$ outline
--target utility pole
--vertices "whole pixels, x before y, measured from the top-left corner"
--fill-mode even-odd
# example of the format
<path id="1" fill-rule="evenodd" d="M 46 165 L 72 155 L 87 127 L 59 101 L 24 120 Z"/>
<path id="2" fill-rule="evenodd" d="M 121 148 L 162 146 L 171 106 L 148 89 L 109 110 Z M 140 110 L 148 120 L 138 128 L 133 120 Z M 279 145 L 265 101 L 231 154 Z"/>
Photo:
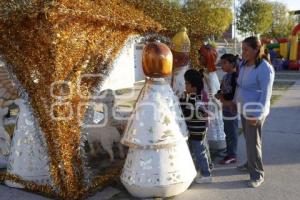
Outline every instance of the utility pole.
<path id="1" fill-rule="evenodd" d="M 236 0 L 234 0 L 233 9 L 233 16 L 234 14 L 233 19 L 233 25 L 234 39 L 234 53 L 236 56 L 237 52 L 237 48 L 236 35 L 237 37 L 236 32 Z"/>

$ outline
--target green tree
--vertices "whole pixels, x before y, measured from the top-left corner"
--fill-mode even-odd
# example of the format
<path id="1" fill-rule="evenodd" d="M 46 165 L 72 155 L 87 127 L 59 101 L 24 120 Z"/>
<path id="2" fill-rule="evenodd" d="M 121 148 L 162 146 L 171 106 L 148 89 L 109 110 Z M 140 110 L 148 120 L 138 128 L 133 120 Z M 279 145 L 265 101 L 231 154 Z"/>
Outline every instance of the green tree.
<path id="1" fill-rule="evenodd" d="M 203 0 L 186 0 L 184 5 L 183 12 L 191 19 L 188 24 L 188 28 L 197 35 L 197 32 L 202 32 L 208 35 L 212 35 L 219 36 L 223 34 L 232 22 L 232 12 L 231 8 L 233 0 L 209 0 L 211 1 Z"/>
<path id="2" fill-rule="evenodd" d="M 183 26 L 187 28 L 192 45 L 190 54 L 192 61 L 194 67 L 201 67 L 197 65 L 198 56 L 198 49 L 203 44 L 203 40 L 213 35 L 215 36 L 219 36 L 227 30 L 232 21 L 232 0 L 181 0 L 176 3 L 176 0 L 124 0 L 128 3 L 143 11 L 145 14 L 161 24 L 164 29 L 163 33 L 171 38 L 180 30 Z"/>
<path id="3" fill-rule="evenodd" d="M 171 6 L 178 7 L 176 8 L 181 8 L 183 6 L 184 2 L 185 1 L 179 0 L 162 0 L 162 2 L 170 5 Z"/>
<path id="4" fill-rule="evenodd" d="M 127 2 L 134 5 L 137 9 L 143 10 L 144 13 L 149 16 L 153 19 L 161 24 L 166 30 L 169 36 L 172 36 L 180 30 L 183 26 L 187 27 L 189 32 L 189 36 L 196 38 L 199 40 L 211 35 L 219 35 L 223 33 L 228 27 L 232 21 L 232 13 L 231 8 L 232 4 L 232 0 L 163 0 L 124 0 Z"/>
<path id="5" fill-rule="evenodd" d="M 291 33 L 291 31 L 294 26 L 296 23 L 295 17 L 289 14 L 288 8 L 287 8 L 285 4 L 278 2 L 272 2 L 273 12 L 272 11 L 273 16 L 273 20 L 272 25 L 268 31 L 262 35 L 265 37 L 271 38 L 275 38 L 288 37 Z"/>
<path id="6" fill-rule="evenodd" d="M 269 30 L 272 25 L 273 19 L 272 11 L 273 9 L 272 4 L 264 0 L 246 0 L 241 6 L 238 10 L 237 17 L 237 28 L 240 32 L 245 33 L 250 33 L 253 35 L 261 34 L 267 32 L 265 31 Z"/>

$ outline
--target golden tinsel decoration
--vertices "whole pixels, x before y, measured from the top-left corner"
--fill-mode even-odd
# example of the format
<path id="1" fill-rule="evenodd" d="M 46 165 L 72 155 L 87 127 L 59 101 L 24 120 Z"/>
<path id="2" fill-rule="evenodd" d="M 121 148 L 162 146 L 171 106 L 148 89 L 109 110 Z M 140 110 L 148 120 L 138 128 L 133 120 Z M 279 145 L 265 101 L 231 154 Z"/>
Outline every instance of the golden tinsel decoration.
<path id="1" fill-rule="evenodd" d="M 51 177 L 54 183 L 54 191 L 59 191 L 58 196 L 65 199 L 81 199 L 89 189 L 84 186 L 82 180 L 84 179 L 82 161 L 80 153 L 80 120 L 84 118 L 85 109 L 77 109 L 79 105 L 84 105 L 88 100 L 93 88 L 102 80 L 97 79 L 89 80 L 83 80 L 80 85 L 76 84 L 82 74 L 107 74 L 110 70 L 111 64 L 122 48 L 129 37 L 136 34 L 143 35 L 150 33 L 158 33 L 165 36 L 172 36 L 183 26 L 187 26 L 192 43 L 197 45 L 204 37 L 221 32 L 223 28 L 216 29 L 208 24 L 209 20 L 215 20 L 214 15 L 207 13 L 203 14 L 196 11 L 191 12 L 171 6 L 158 0 L 0 0 L 0 53 L 9 64 L 13 67 L 13 71 L 29 95 L 30 101 L 40 125 L 45 135 L 50 159 L 50 167 Z M 72 95 L 61 102 L 71 106 L 56 106 L 51 114 L 51 106 L 58 102 L 57 98 L 50 93 L 52 84 L 57 81 L 67 81 L 71 83 L 70 90 Z M 115 168 L 106 175 L 95 179 L 91 187 L 96 188 L 104 186 L 108 180 L 117 175 Z M 31 183 L 26 188 L 53 194 L 51 189 L 45 189 Z M 73 116 L 67 121 L 56 121 L 50 116 L 59 117 L 67 116 L 71 109 L 73 109 Z M 7 176 L 10 180 L 22 181 L 19 177 Z M 228 15 L 218 9 L 219 17 L 224 17 Z M 205 15 L 206 24 L 201 19 L 200 15 Z M 60 96 L 59 89 L 53 93 Z M 219 24 L 220 28 L 227 25 Z M 199 48 L 194 46 L 193 50 Z M 79 95 L 76 91 L 81 91 Z"/>
<path id="2" fill-rule="evenodd" d="M 75 195 L 71 197 L 70 196 L 66 196 L 67 193 L 61 192 L 56 193 L 55 189 L 47 185 L 41 185 L 34 183 L 36 182 L 22 180 L 22 178 L 16 175 L 2 172 L 4 173 L 0 173 L 0 182 L 4 182 L 5 180 L 9 180 L 20 184 L 24 186 L 24 189 L 29 191 L 34 192 L 54 198 L 57 197 L 64 199 L 74 199 Z M 93 193 L 98 191 L 96 190 L 102 189 L 103 186 L 113 181 L 117 181 L 117 180 L 121 173 L 122 168 L 121 167 L 117 167 L 111 170 L 110 171 L 110 172 L 105 175 L 95 177 L 92 182 L 91 185 L 83 187 L 80 191 L 77 191 L 78 195 L 78 197 L 83 198 L 87 197 L 91 192 Z"/>
<path id="3" fill-rule="evenodd" d="M 198 59 L 197 52 L 203 43 L 203 40 L 210 36 L 214 35 L 217 36 L 222 34 L 229 26 L 232 21 L 232 13 L 229 7 L 221 6 L 217 6 L 213 7 L 210 1 L 203 1 L 199 0 L 189 1 L 186 6 L 182 7 L 175 6 L 165 1 L 155 0 L 124 0 L 139 9 L 144 11 L 146 15 L 158 22 L 164 27 L 163 34 L 172 37 L 183 27 L 187 28 L 189 37 L 191 40 L 191 50 L 190 55 L 192 62 L 193 67 L 198 68 L 202 68 L 198 63 Z"/>
<path id="4" fill-rule="evenodd" d="M 54 186 L 61 192 L 63 197 L 74 199 L 80 198 L 84 187 L 82 182 L 83 178 L 82 160 L 79 149 L 80 143 L 80 127 L 79 120 L 84 117 L 85 109 L 77 110 L 79 104 L 85 103 L 92 89 L 100 80 L 86 80 L 80 84 L 81 95 L 74 93 L 65 103 L 70 104 L 74 114 L 68 121 L 56 121 L 51 118 L 52 113 L 55 117 L 61 117 L 70 112 L 69 107 L 63 106 L 56 106 L 50 114 L 51 106 L 57 102 L 56 98 L 50 94 L 51 84 L 62 80 L 71 82 L 71 90 L 75 91 L 79 89 L 77 83 L 81 74 L 90 73 L 96 74 L 109 70 L 110 65 L 130 35 L 143 34 L 149 31 L 156 32 L 162 30 L 161 25 L 130 5 L 126 5 L 122 0 L 100 0 L 96 1 L 82 0 L 61 0 L 53 1 L 33 0 L 31 1 L 1 1 L 0 6 L 1 11 L 0 20 L 0 52 L 13 67 L 13 71 L 29 95 L 32 106 L 42 128 L 46 138 L 50 160 L 50 166 L 51 176 L 54 182 Z M 89 59 L 88 66 L 84 66 L 84 62 Z M 33 80 L 32 74 L 36 75 Z"/>
<path id="5" fill-rule="evenodd" d="M 0 173 L 0 182 L 4 182 L 6 180 L 14 181 L 15 182 L 24 185 L 24 188 L 31 191 L 46 195 L 50 197 L 56 197 L 57 195 L 54 191 L 54 189 L 46 185 L 39 185 L 31 181 L 26 181 L 22 180 L 22 178 L 16 175 L 11 174 L 7 173 Z"/>

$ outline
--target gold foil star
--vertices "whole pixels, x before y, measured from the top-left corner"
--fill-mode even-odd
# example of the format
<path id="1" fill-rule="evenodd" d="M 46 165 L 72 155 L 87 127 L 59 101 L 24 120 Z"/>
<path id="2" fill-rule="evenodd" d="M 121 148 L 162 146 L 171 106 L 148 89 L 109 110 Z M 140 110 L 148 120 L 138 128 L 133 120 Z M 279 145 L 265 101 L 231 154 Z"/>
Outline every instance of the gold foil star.
<path id="1" fill-rule="evenodd" d="M 150 133 L 148 134 L 153 134 L 153 127 L 150 127 L 148 131 Z"/>
<path id="2" fill-rule="evenodd" d="M 164 138 L 168 137 L 173 136 L 173 134 L 171 130 L 167 130 L 167 131 L 162 132 L 165 134 L 161 137 Z"/>
<path id="3" fill-rule="evenodd" d="M 163 124 L 166 124 L 168 126 L 170 123 L 170 119 L 166 116 L 165 116 Z"/>

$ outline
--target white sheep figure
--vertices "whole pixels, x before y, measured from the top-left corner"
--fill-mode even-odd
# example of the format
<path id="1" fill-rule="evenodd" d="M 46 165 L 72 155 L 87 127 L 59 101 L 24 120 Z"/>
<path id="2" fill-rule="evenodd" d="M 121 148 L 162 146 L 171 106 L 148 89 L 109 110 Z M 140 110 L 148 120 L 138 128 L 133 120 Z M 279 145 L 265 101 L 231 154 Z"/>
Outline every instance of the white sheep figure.
<path id="1" fill-rule="evenodd" d="M 112 162 L 114 162 L 115 158 L 113 150 L 113 144 L 116 143 L 118 147 L 119 151 L 119 156 L 123 159 L 125 155 L 123 146 L 120 142 L 121 136 L 118 130 L 114 125 L 115 125 L 113 117 L 113 110 L 115 102 L 115 98 L 112 90 L 106 90 L 101 92 L 99 100 L 95 101 L 94 112 L 94 117 L 93 122 L 97 124 L 99 122 L 105 122 L 98 126 L 99 125 L 88 126 L 86 129 L 88 142 L 91 149 L 91 155 L 95 156 L 98 151 L 99 143 L 105 151 L 109 154 L 110 160 Z"/>

